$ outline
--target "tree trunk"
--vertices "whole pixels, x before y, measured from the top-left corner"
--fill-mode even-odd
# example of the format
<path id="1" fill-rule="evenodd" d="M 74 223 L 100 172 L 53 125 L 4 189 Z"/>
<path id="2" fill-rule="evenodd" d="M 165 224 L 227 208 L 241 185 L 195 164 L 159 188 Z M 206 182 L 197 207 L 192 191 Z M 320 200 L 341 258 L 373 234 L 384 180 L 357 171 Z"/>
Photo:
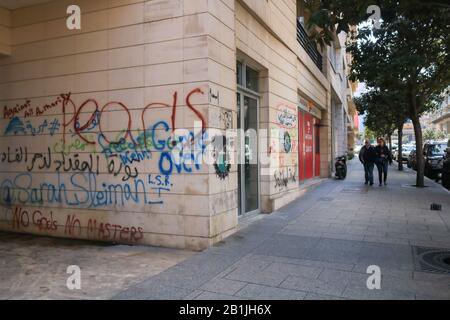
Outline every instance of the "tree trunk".
<path id="1" fill-rule="evenodd" d="M 402 144 L 403 134 L 403 122 L 398 128 L 398 160 L 397 158 L 398 164 L 398 169 L 399 171 L 403 171 L 403 167 L 402 152 L 403 142 Z"/>
<path id="2" fill-rule="evenodd" d="M 413 123 L 416 143 L 416 155 L 417 167 L 416 186 L 419 187 L 424 187 L 424 166 L 423 147 L 423 143 L 422 130 L 419 118 L 416 112 L 411 118 L 411 119 Z"/>
<path id="3" fill-rule="evenodd" d="M 390 133 L 388 136 L 389 149 L 392 153 L 392 136 Z"/>

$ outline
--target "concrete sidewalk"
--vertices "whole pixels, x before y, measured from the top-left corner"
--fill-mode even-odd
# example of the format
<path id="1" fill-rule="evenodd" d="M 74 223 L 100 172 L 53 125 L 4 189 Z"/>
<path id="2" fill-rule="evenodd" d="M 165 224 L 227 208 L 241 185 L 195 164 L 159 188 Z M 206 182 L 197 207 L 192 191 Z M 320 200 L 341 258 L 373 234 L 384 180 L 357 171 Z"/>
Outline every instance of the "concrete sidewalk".
<path id="1" fill-rule="evenodd" d="M 450 251 L 450 193 L 431 181 L 427 180 L 428 188 L 420 189 L 410 187 L 415 181 L 414 172 L 399 172 L 391 166 L 388 187 L 366 187 L 363 183 L 363 172 L 361 166 L 354 160 L 349 166 L 349 177 L 344 181 L 328 180 L 291 204 L 272 214 L 258 219 L 221 243 L 127 289 L 113 298 L 120 299 L 450 299 L 450 273 L 430 272 L 429 266 L 423 263 L 421 258 L 432 260 L 441 260 L 446 251 Z M 369 265 L 378 265 L 381 269 L 381 290 L 368 290 L 366 283 L 369 276 L 366 272 Z M 429 205 L 434 202 L 442 204 L 442 211 L 431 211 Z M 441 255 L 434 258 L 428 248 L 439 249 Z"/>
<path id="2" fill-rule="evenodd" d="M 116 294 L 130 286 L 137 284 L 161 272 L 194 254 L 188 251 L 142 246 L 131 246 L 67 239 L 43 237 L 31 235 L 0 232 L 0 300 L 11 299 L 17 300 L 30 299 L 109 299 Z M 81 269 L 81 290 L 69 290 L 65 284 L 70 274 L 66 273 L 69 265 L 78 265 Z"/>

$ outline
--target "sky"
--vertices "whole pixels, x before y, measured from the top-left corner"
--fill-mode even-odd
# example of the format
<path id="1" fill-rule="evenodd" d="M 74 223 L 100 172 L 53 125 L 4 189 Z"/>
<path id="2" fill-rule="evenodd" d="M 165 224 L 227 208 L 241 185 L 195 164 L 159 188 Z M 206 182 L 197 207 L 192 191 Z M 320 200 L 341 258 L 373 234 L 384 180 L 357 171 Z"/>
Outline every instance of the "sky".
<path id="1" fill-rule="evenodd" d="M 354 94 L 355 97 L 358 97 L 367 91 L 367 89 L 365 83 L 361 82 L 363 83 L 359 83 L 356 91 Z M 364 132 L 364 127 L 365 129 L 364 122 L 364 118 L 363 116 L 359 116 L 359 132 Z"/>

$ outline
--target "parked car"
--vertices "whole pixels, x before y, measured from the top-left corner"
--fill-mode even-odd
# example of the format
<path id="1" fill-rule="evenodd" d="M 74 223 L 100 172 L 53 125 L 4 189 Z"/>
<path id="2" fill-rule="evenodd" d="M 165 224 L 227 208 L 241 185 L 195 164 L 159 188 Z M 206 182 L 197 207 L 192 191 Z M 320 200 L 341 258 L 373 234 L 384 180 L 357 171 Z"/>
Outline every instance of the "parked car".
<path id="1" fill-rule="evenodd" d="M 417 170 L 416 151 L 415 149 L 414 149 L 410 151 L 408 156 L 407 165 L 408 168 L 412 168 L 413 170 Z"/>
<path id="2" fill-rule="evenodd" d="M 449 138 L 447 145 L 446 153 L 445 153 L 443 162 L 442 175 L 442 184 L 445 188 L 450 189 L 450 140 Z"/>
<path id="3" fill-rule="evenodd" d="M 393 159 L 396 160 L 398 157 L 398 147 L 397 145 L 393 145 L 392 148 L 391 152 L 392 154 Z"/>
<path id="4" fill-rule="evenodd" d="M 398 149 L 398 145 L 396 144 L 392 144 L 392 148 L 391 152 L 393 153 L 397 151 Z"/>
<path id="5" fill-rule="evenodd" d="M 408 162 L 409 156 L 411 151 L 416 149 L 414 145 L 404 145 L 402 148 L 402 161 L 404 162 Z M 395 155 L 395 159 L 398 161 L 400 161 L 400 159 L 398 157 L 398 150 Z"/>
<path id="6" fill-rule="evenodd" d="M 424 145 L 423 153 L 425 165 L 425 175 L 430 178 L 434 179 L 438 178 L 442 172 L 444 156 L 447 148 L 447 143 L 439 142 L 429 142 Z"/>

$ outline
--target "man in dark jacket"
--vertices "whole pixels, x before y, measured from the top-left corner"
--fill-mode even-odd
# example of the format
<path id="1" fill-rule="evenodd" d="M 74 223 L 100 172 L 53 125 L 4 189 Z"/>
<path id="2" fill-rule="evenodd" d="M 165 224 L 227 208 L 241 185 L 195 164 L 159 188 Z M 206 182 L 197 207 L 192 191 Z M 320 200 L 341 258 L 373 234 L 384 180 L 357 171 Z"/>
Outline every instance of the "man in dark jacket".
<path id="1" fill-rule="evenodd" d="M 374 168 L 374 164 L 376 157 L 375 149 L 371 146 L 370 141 L 366 138 L 365 143 L 365 144 L 361 149 L 359 153 L 359 159 L 363 165 L 364 166 L 365 176 L 365 182 L 366 186 L 369 182 L 372 187 L 374 183 L 373 172 Z"/>
<path id="2" fill-rule="evenodd" d="M 377 166 L 379 177 L 379 187 L 380 185 L 381 187 L 384 180 L 384 185 L 387 185 L 387 183 L 388 165 L 392 163 L 392 157 L 391 153 L 389 149 L 386 145 L 384 139 L 380 138 L 378 141 L 378 145 L 375 148 L 376 158 L 375 162 Z"/>

